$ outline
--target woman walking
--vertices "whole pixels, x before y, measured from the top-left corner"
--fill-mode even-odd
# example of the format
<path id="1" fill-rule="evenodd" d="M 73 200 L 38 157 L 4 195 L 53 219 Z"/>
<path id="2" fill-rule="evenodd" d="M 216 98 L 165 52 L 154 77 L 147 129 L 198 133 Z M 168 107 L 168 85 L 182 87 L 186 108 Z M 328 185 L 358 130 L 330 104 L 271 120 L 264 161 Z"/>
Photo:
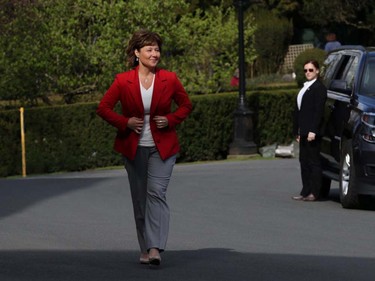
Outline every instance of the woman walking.
<path id="1" fill-rule="evenodd" d="M 140 248 L 140 262 L 146 264 L 159 265 L 161 261 L 160 253 L 164 251 L 166 246 L 169 228 L 169 210 L 166 198 L 166 194 L 179 146 L 176 130 L 176 125 L 180 124 L 189 114 L 192 109 L 192 105 L 184 88 L 175 73 L 158 68 L 162 44 L 162 40 L 158 34 L 145 30 L 141 30 L 134 33 L 130 40 L 126 51 L 128 62 L 131 70 L 117 75 L 113 83 L 102 98 L 96 113 L 118 130 L 114 146 L 115 150 L 122 154 L 130 186 L 138 240 Z M 122 114 L 117 113 L 113 110 L 117 102 L 121 102 Z M 172 102 L 176 103 L 177 107 L 175 111 L 171 111 Z"/>

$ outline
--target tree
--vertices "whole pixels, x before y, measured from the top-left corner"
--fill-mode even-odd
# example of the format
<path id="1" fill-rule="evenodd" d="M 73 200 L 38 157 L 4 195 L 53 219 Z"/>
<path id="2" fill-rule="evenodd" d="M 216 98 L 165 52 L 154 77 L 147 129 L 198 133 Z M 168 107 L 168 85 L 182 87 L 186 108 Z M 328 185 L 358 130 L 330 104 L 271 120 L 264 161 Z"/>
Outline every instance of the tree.
<path id="1" fill-rule="evenodd" d="M 336 31 L 341 31 L 341 35 L 347 38 L 348 44 L 354 44 L 371 45 L 375 44 L 375 9 L 375 0 L 332 0 L 328 1 L 310 0 L 312 1 L 303 0 L 301 15 L 306 22 L 317 29 L 323 29 Z"/>
<path id="2" fill-rule="evenodd" d="M 141 27 L 167 26 L 175 24 L 176 12 L 184 6 L 184 2 L 179 0 L 160 1 L 99 1 L 94 3 L 89 0 L 39 0 L 25 4 L 15 3 L 9 10 L 8 15 L 2 17 L 3 36 L 0 40 L 0 58 L 1 66 L 0 99 L 22 99 L 33 105 L 37 99 L 42 97 L 47 103 L 49 95 L 60 95 L 68 103 L 74 102 L 74 97 L 80 94 L 104 91 L 112 81 L 115 73 L 125 70 L 124 50 L 125 44 L 133 31 Z"/>
<path id="3" fill-rule="evenodd" d="M 236 13 L 234 7 L 227 8 L 219 7 L 213 7 L 206 11 L 198 9 L 193 13 L 185 14 L 180 20 L 171 33 L 174 44 L 173 53 L 178 54 L 169 58 L 170 63 L 170 67 L 179 73 L 187 88 L 190 92 L 204 93 L 217 92 L 222 90 L 229 81 L 234 71 L 238 66 L 238 30 Z M 255 55 L 251 44 L 251 40 L 255 29 L 252 18 L 248 17 L 244 23 L 245 29 L 244 39 L 247 47 L 245 51 L 245 58 L 247 63 L 253 62 Z"/>
<path id="4" fill-rule="evenodd" d="M 160 1 L 152 0 L 104 1 L 78 0 L 38 0 L 32 1 L 12 0 L 16 3 L 0 15 L 0 21 L 2 33 L 0 40 L 0 99 L 20 99 L 32 105 L 41 98 L 48 104 L 52 95 L 59 95 L 67 103 L 72 103 L 77 95 L 104 92 L 113 80 L 114 74 L 126 70 L 124 53 L 127 42 L 134 31 L 140 28 L 146 28 L 160 33 L 164 40 L 163 53 L 165 60 L 161 60 L 165 67 L 177 72 L 190 93 L 220 91 L 224 80 L 228 81 L 237 63 L 237 24 L 234 8 L 223 5 L 214 6 L 206 11 L 196 9 L 192 11 L 187 1 L 181 0 L 168 0 Z M 248 19 L 245 37 L 249 43 L 254 30 L 253 23 Z M 247 58 L 254 58 L 253 51 L 249 45 Z M 0 0 L 3 6 L 7 2 Z"/>
<path id="5" fill-rule="evenodd" d="M 258 11 L 259 9 L 262 10 L 266 10 L 273 13 L 275 15 L 279 17 L 284 18 L 284 17 L 289 19 L 293 18 L 300 8 L 300 1 L 298 0 L 258 0 L 260 1 L 256 1 L 256 5 L 253 6 L 253 10 Z"/>
<path id="6" fill-rule="evenodd" d="M 44 20 L 47 27 L 49 40 L 46 44 L 49 50 L 47 60 L 50 65 L 46 76 L 49 81 L 45 81 L 51 88 L 54 93 L 63 96 L 67 103 L 73 102 L 76 95 L 101 91 L 109 84 L 115 73 L 121 71 L 124 59 L 123 51 L 123 44 L 125 29 L 121 27 L 122 16 L 121 12 L 126 10 L 126 4 L 122 1 L 103 1 L 94 3 L 88 0 L 80 0 L 52 1 L 44 0 Z"/>
<path id="7" fill-rule="evenodd" d="M 303 0 L 302 13 L 307 22 L 309 22 L 319 26 L 328 26 L 333 23 L 342 24 L 360 29 L 365 29 L 370 30 L 374 28 L 375 21 L 374 16 L 375 0 L 332 0 L 328 1 L 310 0 Z"/>
<path id="8" fill-rule="evenodd" d="M 223 8 L 233 7 L 234 1 L 236 0 L 191 0 L 190 3 L 190 11 L 195 11 L 193 10 L 199 9 L 204 11 L 214 6 L 219 7 L 225 7 Z"/>
<path id="9" fill-rule="evenodd" d="M 46 30 L 40 18 L 38 11 L 38 4 L 33 1 L 1 1 L 0 26 L 1 33 L 0 40 L 0 73 L 1 77 L 0 84 L 0 98 L 5 99 L 26 99 L 32 102 L 39 96 L 39 93 L 44 92 L 43 75 L 43 71 L 46 61 L 40 58 L 40 54 L 45 53 L 47 47 L 42 43 L 46 41 L 45 34 Z"/>
<path id="10" fill-rule="evenodd" d="M 261 74 L 267 74 L 265 75 L 276 73 L 280 70 L 280 66 L 282 65 L 290 43 L 293 34 L 292 27 L 292 23 L 284 17 L 280 17 L 267 10 L 261 10 L 259 9 L 256 16 L 257 28 L 255 32 L 254 44 L 258 57 L 256 61 L 255 69 L 258 75 Z"/>

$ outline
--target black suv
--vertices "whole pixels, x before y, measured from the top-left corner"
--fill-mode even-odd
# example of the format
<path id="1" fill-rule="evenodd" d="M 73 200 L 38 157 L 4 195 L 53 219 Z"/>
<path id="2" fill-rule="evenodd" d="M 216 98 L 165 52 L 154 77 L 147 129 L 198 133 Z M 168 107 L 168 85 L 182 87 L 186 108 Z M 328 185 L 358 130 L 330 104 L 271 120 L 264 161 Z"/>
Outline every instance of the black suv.
<path id="1" fill-rule="evenodd" d="M 357 208 L 361 206 L 366 195 L 375 195 L 375 48 L 367 48 L 360 46 L 345 46 L 329 53 L 322 69 L 322 79 L 328 90 L 328 96 L 325 111 L 325 133 L 322 143 L 323 180 L 322 195 L 328 195 L 332 179 L 339 181 L 340 202 L 344 208 Z"/>

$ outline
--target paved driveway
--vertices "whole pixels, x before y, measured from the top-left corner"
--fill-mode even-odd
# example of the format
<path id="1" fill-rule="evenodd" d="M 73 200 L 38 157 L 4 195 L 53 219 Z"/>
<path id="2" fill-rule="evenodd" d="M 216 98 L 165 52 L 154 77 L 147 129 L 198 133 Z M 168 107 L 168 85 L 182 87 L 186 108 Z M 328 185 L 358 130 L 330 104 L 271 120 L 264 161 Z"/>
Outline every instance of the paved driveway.
<path id="1" fill-rule="evenodd" d="M 337 184 L 333 185 L 329 200 L 318 202 L 296 202 L 289 198 L 300 191 L 299 165 L 296 159 L 268 160 L 225 161 L 201 164 L 180 164 L 176 166 L 168 193 L 171 212 L 171 225 L 167 251 L 163 255 L 162 267 L 157 270 L 151 270 L 146 266 L 137 263 L 138 251 L 129 190 L 125 170 L 94 171 L 30 177 L 23 179 L 0 179 L 0 280 L 42 281 L 47 280 L 75 281 L 160 280 L 166 281 L 207 280 L 243 281 L 316 280 L 342 281 L 375 280 L 375 227 L 374 211 L 343 209 L 338 201 Z"/>

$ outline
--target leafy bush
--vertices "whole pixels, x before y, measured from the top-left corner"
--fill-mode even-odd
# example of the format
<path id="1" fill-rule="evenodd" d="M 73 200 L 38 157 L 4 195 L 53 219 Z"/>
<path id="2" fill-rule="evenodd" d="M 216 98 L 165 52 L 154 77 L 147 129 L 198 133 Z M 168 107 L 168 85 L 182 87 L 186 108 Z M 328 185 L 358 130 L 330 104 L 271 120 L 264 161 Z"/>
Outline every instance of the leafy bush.
<path id="1" fill-rule="evenodd" d="M 302 87 L 304 82 L 306 81 L 304 72 L 303 67 L 305 62 L 309 60 L 317 60 L 321 68 L 322 67 L 325 59 L 326 57 L 326 53 L 324 50 L 316 48 L 311 48 L 313 49 L 308 49 L 299 54 L 296 58 L 294 64 L 294 68 L 296 76 L 296 80 L 299 87 Z"/>
<path id="2" fill-rule="evenodd" d="M 98 103 L 88 103 L 65 106 L 44 107 L 25 109 L 26 154 L 27 162 L 27 174 L 46 173 L 61 171 L 76 171 L 93 168 L 118 165 L 122 165 L 122 159 L 113 149 L 113 141 L 116 133 L 115 129 L 97 116 L 95 112 Z M 181 146 L 178 162 L 226 159 L 233 136 L 233 113 L 237 107 L 238 95 L 234 93 L 223 93 L 214 95 L 197 95 L 191 97 L 193 104 L 193 113 L 177 129 Z M 297 90 L 286 90 L 259 91 L 247 93 L 246 101 L 250 109 L 254 112 L 253 118 L 254 130 L 254 142 L 261 146 L 277 143 L 286 144 L 292 140 L 291 116 Z M 2 160 L 0 168 L 0 177 L 21 174 L 21 149 L 19 129 L 19 110 L 8 110 L 0 112 L 0 156 Z"/>

